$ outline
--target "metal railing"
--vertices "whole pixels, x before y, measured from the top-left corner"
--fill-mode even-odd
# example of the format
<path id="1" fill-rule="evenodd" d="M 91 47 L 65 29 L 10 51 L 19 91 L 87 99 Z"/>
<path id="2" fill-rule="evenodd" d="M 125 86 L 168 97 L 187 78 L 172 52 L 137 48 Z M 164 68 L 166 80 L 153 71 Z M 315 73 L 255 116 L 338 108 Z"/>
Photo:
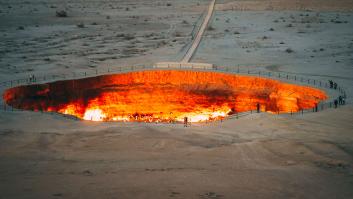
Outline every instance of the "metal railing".
<path id="1" fill-rule="evenodd" d="M 205 66 L 204 68 L 201 66 L 190 64 L 184 67 L 182 63 L 176 67 L 160 68 L 156 66 L 138 65 L 133 66 L 111 67 L 100 69 L 93 69 L 85 71 L 62 74 L 54 74 L 38 75 L 34 76 L 32 75 L 26 78 L 22 78 L 0 82 L 0 89 L 5 90 L 4 89 L 23 85 L 27 85 L 52 82 L 56 81 L 78 79 L 105 75 L 109 75 L 129 72 L 151 70 L 183 70 L 206 71 L 222 72 L 227 73 L 254 76 L 265 78 L 268 78 L 276 80 L 281 80 L 286 82 L 312 86 L 330 91 L 333 91 L 330 99 L 320 103 L 316 107 L 308 109 L 304 109 L 297 112 L 294 111 L 289 113 L 278 110 L 277 113 L 292 115 L 304 114 L 305 113 L 321 111 L 330 108 L 338 107 L 344 104 L 339 103 L 335 106 L 334 100 L 337 100 L 338 96 L 345 96 L 346 92 L 340 85 L 336 84 L 336 87 L 331 87 L 328 80 L 327 81 L 319 80 L 303 76 L 295 75 L 289 73 L 265 71 L 250 69 L 253 67 L 245 66 L 215 66 L 211 69 Z M 0 111 L 24 111 L 9 106 L 1 99 Z M 228 119 L 234 119 L 244 117 L 257 111 L 247 111 L 249 112 L 236 113 L 225 118 Z M 45 113 L 59 115 L 69 118 L 80 120 L 73 116 L 51 112 L 40 112 Z M 216 122 L 214 121 L 209 121 L 208 123 Z"/>

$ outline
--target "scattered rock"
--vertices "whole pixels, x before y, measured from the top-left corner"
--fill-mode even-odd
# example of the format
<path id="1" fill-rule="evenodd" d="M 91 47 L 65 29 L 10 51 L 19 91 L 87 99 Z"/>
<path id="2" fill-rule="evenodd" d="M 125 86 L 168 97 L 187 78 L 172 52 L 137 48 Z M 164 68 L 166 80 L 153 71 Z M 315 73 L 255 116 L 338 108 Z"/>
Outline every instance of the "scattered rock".
<path id="1" fill-rule="evenodd" d="M 207 193 L 198 195 L 200 196 L 200 198 L 210 199 L 214 199 L 223 198 L 223 195 L 218 194 L 214 192 L 209 192 Z"/>
<path id="2" fill-rule="evenodd" d="M 295 165 L 295 161 L 291 160 L 287 160 L 286 163 L 288 166 Z"/>
<path id="3" fill-rule="evenodd" d="M 88 170 L 84 170 L 86 171 L 83 171 L 83 174 L 87 176 L 92 176 L 94 174 L 90 171 Z"/>

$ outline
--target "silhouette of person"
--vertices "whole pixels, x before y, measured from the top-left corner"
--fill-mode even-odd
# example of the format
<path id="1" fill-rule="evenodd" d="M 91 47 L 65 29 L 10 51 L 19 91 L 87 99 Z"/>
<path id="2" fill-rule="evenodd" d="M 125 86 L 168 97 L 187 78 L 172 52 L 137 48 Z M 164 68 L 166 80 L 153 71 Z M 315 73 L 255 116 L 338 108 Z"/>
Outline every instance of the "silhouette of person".
<path id="1" fill-rule="evenodd" d="M 319 104 L 315 103 L 315 112 L 318 112 L 318 105 Z"/>
<path id="2" fill-rule="evenodd" d="M 187 127 L 188 123 L 188 117 L 184 117 L 184 127 Z"/>
<path id="3" fill-rule="evenodd" d="M 260 105 L 261 104 L 257 103 L 257 113 L 260 113 Z"/>
<path id="4" fill-rule="evenodd" d="M 334 103 L 335 108 L 337 108 L 338 104 L 338 100 L 336 99 L 335 98 Z"/>

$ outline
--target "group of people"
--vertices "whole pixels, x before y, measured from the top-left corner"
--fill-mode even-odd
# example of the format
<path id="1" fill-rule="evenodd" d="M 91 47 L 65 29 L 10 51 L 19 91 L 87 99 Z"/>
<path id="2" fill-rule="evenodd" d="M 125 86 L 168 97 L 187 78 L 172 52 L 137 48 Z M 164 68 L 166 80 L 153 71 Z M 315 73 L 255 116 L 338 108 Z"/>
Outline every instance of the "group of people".
<path id="1" fill-rule="evenodd" d="M 35 82 L 36 80 L 36 78 L 32 73 L 29 78 L 30 83 L 31 82 Z"/>
<path id="2" fill-rule="evenodd" d="M 337 109 L 338 105 L 344 105 L 345 104 L 345 100 L 346 96 L 344 94 L 343 96 L 339 96 L 338 99 L 335 99 L 334 102 L 335 109 L 336 107 Z"/>
<path id="3" fill-rule="evenodd" d="M 339 105 L 343 105 L 345 104 L 346 94 L 344 91 L 342 96 L 341 94 L 337 99 L 334 100 L 334 106 L 336 109 Z M 338 88 L 337 83 L 332 81 L 333 80 L 329 80 L 330 89 L 331 88 L 336 90 Z"/>
<path id="4" fill-rule="evenodd" d="M 336 90 L 337 88 L 337 83 L 332 81 L 333 80 L 329 80 L 330 89 L 331 88 L 332 88 Z"/>

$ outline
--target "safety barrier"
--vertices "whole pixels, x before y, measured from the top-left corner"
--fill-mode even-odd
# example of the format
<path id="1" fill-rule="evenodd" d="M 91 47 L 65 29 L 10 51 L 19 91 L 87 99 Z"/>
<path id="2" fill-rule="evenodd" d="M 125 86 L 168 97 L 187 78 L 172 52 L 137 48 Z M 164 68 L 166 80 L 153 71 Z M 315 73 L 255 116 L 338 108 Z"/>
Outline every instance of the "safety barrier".
<path id="1" fill-rule="evenodd" d="M 22 78 L 1 82 L 0 83 L 0 90 L 17 86 L 44 83 L 63 80 L 76 79 L 99 76 L 103 75 L 116 74 L 136 71 L 153 70 L 184 70 L 207 71 L 221 72 L 234 74 L 256 76 L 264 78 L 268 78 L 285 81 L 291 83 L 295 83 L 303 85 L 307 85 L 327 90 L 336 91 L 336 96 L 330 95 L 331 99 L 320 103 L 315 107 L 311 109 L 303 109 L 298 112 L 284 113 L 278 110 L 277 114 L 281 113 L 282 114 L 295 115 L 320 111 L 330 108 L 341 106 L 341 103 L 336 106 L 334 102 L 340 96 L 346 97 L 346 93 L 344 89 L 337 84 L 331 87 L 329 81 L 319 80 L 283 72 L 276 72 L 256 70 L 250 70 L 254 67 L 244 66 L 216 66 L 208 64 L 186 63 L 182 63 L 178 64 L 171 64 L 166 66 L 160 67 L 157 65 L 148 66 L 144 65 L 127 66 L 119 67 L 110 67 L 103 69 L 95 69 L 82 72 L 75 72 L 64 74 L 58 74 L 36 75 L 37 76 L 32 75 L 26 78 Z M 235 119 L 244 117 L 257 111 L 249 111 L 247 112 L 237 113 L 225 118 L 228 119 Z M 6 105 L 1 98 L 0 111 L 23 111 Z M 47 112 L 40 112 L 43 113 L 54 114 L 78 120 L 76 117 L 59 113 Z M 213 122 L 211 121 L 207 123 Z"/>

